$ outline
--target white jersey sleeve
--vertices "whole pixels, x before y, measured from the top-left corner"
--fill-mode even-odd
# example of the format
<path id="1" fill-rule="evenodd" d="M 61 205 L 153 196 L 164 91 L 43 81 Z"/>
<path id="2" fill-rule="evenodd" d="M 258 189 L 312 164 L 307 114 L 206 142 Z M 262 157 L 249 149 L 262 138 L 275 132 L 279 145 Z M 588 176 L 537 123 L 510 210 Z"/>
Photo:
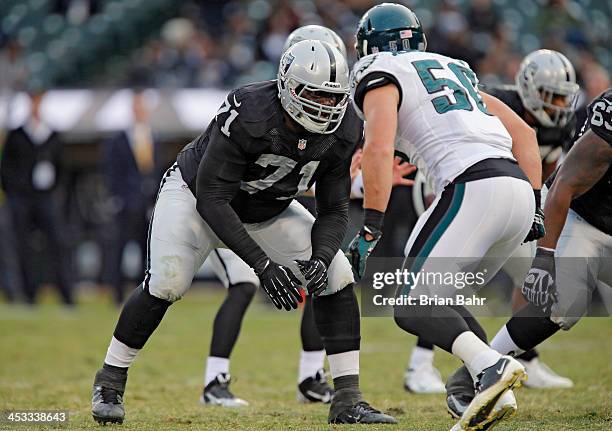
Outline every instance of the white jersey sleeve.
<path id="1" fill-rule="evenodd" d="M 401 81 L 402 70 L 396 66 L 395 62 L 389 61 L 388 56 L 384 56 L 377 53 L 362 58 L 354 67 L 351 77 L 351 90 L 354 107 L 360 118 L 364 119 L 363 112 L 363 103 L 366 93 L 370 90 L 384 86 L 388 84 L 392 84 L 396 86 L 399 92 L 400 100 L 398 107 L 402 105 L 404 90 L 403 86 L 410 83 Z"/>

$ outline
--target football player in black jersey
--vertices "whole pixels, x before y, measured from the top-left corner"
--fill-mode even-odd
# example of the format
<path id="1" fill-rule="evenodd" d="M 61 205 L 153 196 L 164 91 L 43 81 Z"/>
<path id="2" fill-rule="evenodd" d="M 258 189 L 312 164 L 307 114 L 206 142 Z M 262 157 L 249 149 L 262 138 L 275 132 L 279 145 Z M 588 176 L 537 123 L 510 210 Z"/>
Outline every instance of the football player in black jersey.
<path id="1" fill-rule="evenodd" d="M 536 131 L 542 162 L 543 181 L 550 176 L 562 151 L 573 139 L 575 126 L 574 103 L 579 90 L 576 80 L 575 70 L 570 61 L 562 54 L 554 50 L 541 49 L 531 53 L 524 58 L 515 77 L 516 86 L 485 87 L 486 93 L 499 99 L 508 106 Z M 444 389 L 439 380 L 439 375 L 432 373 L 433 365 L 433 346 L 425 340 L 419 339 L 412 353 L 411 366 L 406 372 L 405 387 L 417 393 L 420 387 L 423 392 L 437 392 Z M 522 354 L 518 358 L 527 370 L 529 378 L 525 383 L 525 387 L 542 388 L 568 388 L 574 385 L 570 379 L 559 375 L 539 360 L 538 352 L 534 349 Z M 504 271 L 508 274 L 516 286 L 513 296 L 513 312 L 519 309 L 526 304 L 519 288 L 529 268 L 527 261 L 535 253 L 533 243 L 528 243 L 521 246 L 504 267 Z M 455 391 L 451 384 L 447 384 L 447 391 L 451 394 Z"/>
<path id="2" fill-rule="evenodd" d="M 533 348 L 556 333 L 560 329 L 569 330 L 587 312 L 593 290 L 603 283 L 607 289 L 612 285 L 612 266 L 609 261 L 612 256 L 612 87 L 594 100 L 587 108 L 587 118 L 579 136 L 555 174 L 547 182 L 549 190 L 545 197 L 544 207 L 546 235 L 537 242 L 536 256 L 523 284 L 522 293 L 529 302 L 515 314 L 496 335 L 490 346 L 502 354 L 518 354 Z M 458 371 L 453 375 L 455 387 L 460 387 L 463 379 L 464 391 L 456 397 L 468 403 L 474 392 L 469 386 L 469 375 Z M 449 410 L 454 410 L 455 406 L 448 404 Z"/>
<path id="3" fill-rule="evenodd" d="M 243 318 L 260 284 L 259 279 L 252 269 L 230 250 L 221 248 L 210 254 L 209 259 L 213 271 L 226 287 L 227 294 L 214 319 L 209 354 L 206 363 L 204 378 L 204 387 L 200 400 L 204 404 L 234 408 L 248 405 L 248 402 L 234 395 L 229 388 L 231 382 L 230 369 L 230 357 L 239 335 Z M 297 400 L 304 403 L 313 402 L 330 403 L 333 396 L 333 390 L 327 381 L 324 369 L 325 353 L 323 342 L 317 330 L 312 309 L 312 296 L 305 296 L 300 329 L 301 347 L 298 368 Z M 331 29 L 317 25 L 306 25 L 295 30 L 287 37 L 283 52 L 298 42 L 304 40 L 316 40 L 329 43 L 337 48 L 346 59 L 346 48 L 341 38 Z M 354 166 L 358 161 L 354 158 L 351 167 L 351 179 Z"/>
<path id="4" fill-rule="evenodd" d="M 186 292 L 196 271 L 214 248 L 226 246 L 256 271 L 262 287 L 277 308 L 295 309 L 301 300 L 299 288 L 303 283 L 309 294 L 317 296 L 313 307 L 318 330 L 324 342 L 336 393 L 330 407 L 328 422 L 333 423 L 395 423 L 395 419 L 370 407 L 362 398 L 358 383 L 359 369 L 360 320 L 351 265 L 339 249 L 347 228 L 351 157 L 362 135 L 362 125 L 352 108 L 348 107 L 348 65 L 340 52 L 328 43 L 303 40 L 287 50 L 281 59 L 277 80 L 248 85 L 231 92 L 206 131 L 183 149 L 162 180 L 149 231 L 149 248 L 144 282 L 131 296 L 122 310 L 102 367 L 95 376 L 92 398 L 92 415 L 97 422 L 122 422 L 125 414 L 123 400 L 128 368 L 160 322 L 169 306 Z M 318 218 L 314 217 L 293 198 L 311 187 L 315 180 Z"/>

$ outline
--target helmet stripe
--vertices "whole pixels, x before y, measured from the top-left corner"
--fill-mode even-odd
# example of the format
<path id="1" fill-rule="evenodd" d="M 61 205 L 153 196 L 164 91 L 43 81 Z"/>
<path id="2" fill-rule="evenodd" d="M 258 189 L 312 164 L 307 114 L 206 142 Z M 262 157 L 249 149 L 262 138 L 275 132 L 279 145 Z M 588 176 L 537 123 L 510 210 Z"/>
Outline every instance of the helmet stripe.
<path id="1" fill-rule="evenodd" d="M 335 56 L 332 50 L 328 44 L 326 43 L 322 43 L 322 44 L 325 48 L 328 54 L 330 62 L 330 76 L 329 81 L 331 82 L 335 82 L 336 80 L 336 63 Z"/>

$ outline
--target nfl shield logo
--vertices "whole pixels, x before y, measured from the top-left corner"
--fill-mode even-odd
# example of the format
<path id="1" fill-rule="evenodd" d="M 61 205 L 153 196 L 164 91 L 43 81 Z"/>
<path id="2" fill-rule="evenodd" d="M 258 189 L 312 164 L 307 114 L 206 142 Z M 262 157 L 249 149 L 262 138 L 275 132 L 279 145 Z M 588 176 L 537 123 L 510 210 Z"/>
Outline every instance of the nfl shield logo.
<path id="1" fill-rule="evenodd" d="M 304 150 L 306 148 L 307 140 L 305 139 L 299 139 L 298 144 L 298 146 L 297 144 L 299 150 Z"/>

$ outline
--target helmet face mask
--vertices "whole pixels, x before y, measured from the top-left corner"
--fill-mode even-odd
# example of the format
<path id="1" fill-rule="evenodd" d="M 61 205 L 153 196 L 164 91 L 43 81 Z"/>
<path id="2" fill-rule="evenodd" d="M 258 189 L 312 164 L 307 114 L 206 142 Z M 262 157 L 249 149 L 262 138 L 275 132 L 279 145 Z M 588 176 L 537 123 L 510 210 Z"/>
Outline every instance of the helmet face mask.
<path id="1" fill-rule="evenodd" d="M 420 22 L 412 10 L 400 4 L 383 3 L 373 7 L 364 14 L 359 22 L 355 47 L 359 58 L 367 55 L 384 51 L 394 53 L 413 50 L 426 51 L 427 41 Z"/>
<path id="2" fill-rule="evenodd" d="M 327 43 L 318 41 L 308 40 L 299 42 L 291 47 L 284 53 L 280 64 L 277 83 L 282 106 L 290 117 L 307 130 L 314 133 L 327 134 L 332 133 L 338 128 L 347 109 L 349 92 L 348 81 L 348 64 L 339 51 Z"/>
<path id="3" fill-rule="evenodd" d="M 549 50 L 538 50 L 528 55 L 522 62 L 516 77 L 516 82 L 519 95 L 525 108 L 536 120 L 542 127 L 562 127 L 566 125 L 573 115 L 574 105 L 579 88 L 575 81 L 575 71 L 568 59 L 560 53 Z"/>

